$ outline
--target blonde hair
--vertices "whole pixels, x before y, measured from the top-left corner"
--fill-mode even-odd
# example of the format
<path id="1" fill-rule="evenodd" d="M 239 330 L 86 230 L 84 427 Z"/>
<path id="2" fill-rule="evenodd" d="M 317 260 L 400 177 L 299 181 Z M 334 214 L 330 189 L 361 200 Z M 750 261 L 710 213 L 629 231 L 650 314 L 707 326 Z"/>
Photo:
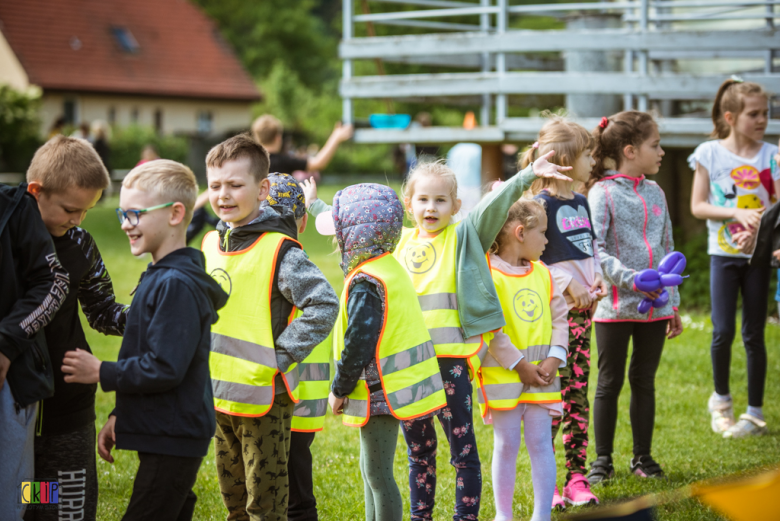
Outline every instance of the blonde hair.
<path id="1" fill-rule="evenodd" d="M 488 253 L 497 254 L 502 247 L 505 236 L 514 225 L 521 224 L 527 229 L 532 229 L 539 226 L 542 216 L 546 216 L 546 210 L 544 202 L 538 199 L 533 199 L 524 197 L 515 202 L 510 208 L 508 214 L 506 222 L 496 237 Z"/>
<path id="2" fill-rule="evenodd" d="M 41 184 L 45 192 L 54 193 L 60 193 L 73 186 L 84 189 L 103 190 L 109 186 L 110 180 L 108 172 L 99 156 L 91 144 L 87 140 L 61 135 L 57 135 L 48 141 L 37 150 L 27 171 L 26 176 L 27 183 L 35 181 Z"/>
<path id="3" fill-rule="evenodd" d="M 418 163 L 409 173 L 402 187 L 402 191 L 404 199 L 411 199 L 414 194 L 414 187 L 417 181 L 424 177 L 435 177 L 439 178 L 448 185 L 449 194 L 455 202 L 458 190 L 457 178 L 453 170 L 447 166 L 443 158 L 435 161 Z"/>
<path id="4" fill-rule="evenodd" d="M 729 136 L 731 129 L 724 116 L 725 111 L 733 113 L 736 119 L 744 108 L 744 98 L 750 96 L 762 96 L 768 100 L 769 95 L 762 85 L 752 82 L 744 82 L 738 79 L 731 78 L 723 82 L 720 86 L 715 98 L 712 110 L 712 119 L 714 126 L 711 136 L 716 138 L 723 139 Z"/>
<path id="5" fill-rule="evenodd" d="M 594 140 L 590 133 L 582 126 L 561 116 L 551 114 L 547 112 L 548 121 L 541 129 L 537 140 L 538 148 L 532 146 L 522 154 L 520 169 L 525 168 L 536 159 L 552 150 L 556 152 L 547 160 L 557 165 L 573 167 L 580 155 L 587 150 L 593 148 Z M 556 179 L 540 178 L 533 181 L 530 190 L 534 196 L 545 189 L 551 188 L 555 189 L 559 185 Z M 560 172 L 565 175 L 569 175 L 569 172 Z"/>
<path id="6" fill-rule="evenodd" d="M 223 166 L 225 162 L 246 158 L 250 159 L 250 173 L 258 183 L 267 178 L 269 171 L 270 163 L 269 154 L 263 145 L 253 139 L 247 134 L 240 134 L 230 138 L 215 146 L 210 150 L 206 158 L 206 164 L 207 168 L 218 168 Z"/>
<path id="7" fill-rule="evenodd" d="M 155 194 L 167 202 L 181 202 L 185 208 L 185 223 L 190 223 L 198 191 L 198 187 L 196 179 L 190 168 L 175 161 L 163 159 L 159 159 L 141 164 L 130 171 L 124 179 L 122 184 L 122 188 L 134 188 Z"/>
<path id="8" fill-rule="evenodd" d="M 265 114 L 257 118 L 253 123 L 251 128 L 253 137 L 257 142 L 265 146 L 269 145 L 275 140 L 277 136 L 283 134 L 283 124 L 279 119 L 269 114 Z"/>

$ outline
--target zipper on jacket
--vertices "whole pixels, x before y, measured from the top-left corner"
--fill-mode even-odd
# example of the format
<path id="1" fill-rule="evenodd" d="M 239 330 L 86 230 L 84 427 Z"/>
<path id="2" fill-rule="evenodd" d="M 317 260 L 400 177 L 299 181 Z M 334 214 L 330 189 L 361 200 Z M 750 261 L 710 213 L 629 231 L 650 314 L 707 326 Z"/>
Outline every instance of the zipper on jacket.
<path id="1" fill-rule="evenodd" d="M 32 344 L 33 348 L 33 351 L 36 361 L 41 369 L 45 370 L 47 369 L 45 359 L 43 355 L 40 350 L 40 346 L 34 340 Z"/>
<path id="2" fill-rule="evenodd" d="M 618 310 L 619 304 L 618 289 L 616 286 L 612 286 L 613 298 L 613 308 L 614 310 Z"/>

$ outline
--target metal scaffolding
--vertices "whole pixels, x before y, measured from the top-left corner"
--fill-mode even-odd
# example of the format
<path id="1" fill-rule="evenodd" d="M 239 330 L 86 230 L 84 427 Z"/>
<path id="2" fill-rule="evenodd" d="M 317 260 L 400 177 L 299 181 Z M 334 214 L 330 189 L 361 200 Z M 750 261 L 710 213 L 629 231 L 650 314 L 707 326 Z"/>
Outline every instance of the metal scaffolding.
<path id="1" fill-rule="evenodd" d="M 580 99 L 579 109 L 572 110 L 576 119 L 589 129 L 595 126 L 601 113 L 589 113 L 588 99 L 609 98 L 618 99 L 618 108 L 645 110 L 678 100 L 712 100 L 719 85 L 729 74 L 703 74 L 689 68 L 696 60 L 724 60 L 749 65 L 741 68 L 742 78 L 763 84 L 769 91 L 780 95 L 780 31 L 774 25 L 780 17 L 779 0 L 657 0 L 607 1 L 510 5 L 509 0 L 371 0 L 398 9 L 368 14 L 365 0 L 363 14 L 357 14 L 352 0 L 343 0 L 343 39 L 338 50 L 344 66 L 340 90 L 343 101 L 343 120 L 354 122 L 353 99 L 434 99 L 446 103 L 460 97 L 480 100 L 479 126 L 471 130 L 455 127 L 434 127 L 399 130 L 358 129 L 354 140 L 366 143 L 434 142 L 439 143 L 466 141 L 486 143 L 533 140 L 544 122 L 541 118 L 508 118 L 508 96 L 556 94 Z M 666 145 L 691 146 L 700 143 L 713 127 L 708 117 L 661 117 L 660 124 Z M 354 60 L 378 60 L 430 66 L 431 73 L 360 76 L 354 75 Z M 566 30 L 512 30 L 510 21 L 530 16 L 550 16 L 567 20 Z M 600 55 L 609 56 L 617 65 L 610 70 L 590 70 L 572 65 L 578 57 Z M 400 34 L 392 36 L 355 37 L 355 24 L 394 25 Z M 602 26 L 572 23 L 579 19 L 600 19 L 610 22 Z M 768 135 L 780 135 L 780 120 L 771 120 Z M 437 73 L 436 66 L 465 71 Z M 420 28 L 431 31 L 420 35 Z"/>

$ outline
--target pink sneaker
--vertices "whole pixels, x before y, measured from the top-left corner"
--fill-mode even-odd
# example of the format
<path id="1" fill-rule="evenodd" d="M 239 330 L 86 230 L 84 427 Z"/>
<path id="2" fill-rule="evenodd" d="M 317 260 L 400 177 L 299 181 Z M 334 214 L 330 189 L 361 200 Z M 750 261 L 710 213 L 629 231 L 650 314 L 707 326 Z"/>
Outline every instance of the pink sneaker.
<path id="1" fill-rule="evenodd" d="M 554 492 L 552 503 L 552 511 L 560 511 L 565 510 L 566 506 L 564 500 L 559 493 L 557 485 L 556 486 Z"/>
<path id="2" fill-rule="evenodd" d="M 591 492 L 588 480 L 581 474 L 573 474 L 571 479 L 564 488 L 563 497 L 565 501 L 573 506 L 579 506 L 599 503 L 598 498 Z"/>

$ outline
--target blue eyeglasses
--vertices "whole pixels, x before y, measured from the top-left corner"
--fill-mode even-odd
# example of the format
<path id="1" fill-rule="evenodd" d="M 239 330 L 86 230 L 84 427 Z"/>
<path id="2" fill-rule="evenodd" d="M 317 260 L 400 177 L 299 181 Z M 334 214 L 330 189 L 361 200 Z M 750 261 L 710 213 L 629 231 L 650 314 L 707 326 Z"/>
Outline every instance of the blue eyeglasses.
<path id="1" fill-rule="evenodd" d="M 165 204 L 159 205 L 144 209 L 132 210 L 123 210 L 120 208 L 116 208 L 116 214 L 121 225 L 126 220 L 128 220 L 131 226 L 137 226 L 142 214 L 155 210 L 169 207 L 175 204 L 175 202 L 171 202 Z"/>

